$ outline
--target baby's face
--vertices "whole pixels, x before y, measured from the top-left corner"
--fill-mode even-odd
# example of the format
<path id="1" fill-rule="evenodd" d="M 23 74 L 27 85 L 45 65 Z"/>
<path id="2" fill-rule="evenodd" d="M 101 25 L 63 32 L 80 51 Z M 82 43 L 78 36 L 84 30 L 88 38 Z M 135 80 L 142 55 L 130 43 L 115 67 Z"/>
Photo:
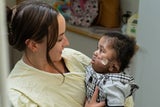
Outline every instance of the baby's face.
<path id="1" fill-rule="evenodd" d="M 95 71 L 99 73 L 103 73 L 101 74 L 112 72 L 110 69 L 110 68 L 113 64 L 113 59 L 115 59 L 116 53 L 114 49 L 113 49 L 109 40 L 107 37 L 102 37 L 99 41 L 98 45 L 98 49 L 94 52 L 91 63 L 92 63 L 92 66 Z"/>

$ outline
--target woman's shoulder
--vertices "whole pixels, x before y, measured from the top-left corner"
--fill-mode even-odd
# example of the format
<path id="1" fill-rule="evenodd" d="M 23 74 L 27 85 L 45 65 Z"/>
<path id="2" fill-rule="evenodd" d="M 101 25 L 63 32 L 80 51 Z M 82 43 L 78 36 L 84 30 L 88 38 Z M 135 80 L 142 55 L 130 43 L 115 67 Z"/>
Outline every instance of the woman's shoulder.
<path id="1" fill-rule="evenodd" d="M 67 58 L 71 58 L 72 60 L 72 58 L 77 60 L 81 62 L 89 64 L 91 60 L 91 58 L 90 58 L 86 55 L 81 52 L 71 48 L 65 48 L 63 51 L 62 55 L 63 57 L 69 59 Z"/>
<path id="2" fill-rule="evenodd" d="M 72 48 L 64 48 L 63 53 L 68 54 L 81 54 L 86 55 L 81 52 Z"/>
<path id="3" fill-rule="evenodd" d="M 81 52 L 71 48 L 64 48 L 62 55 L 66 55 L 69 56 L 67 55 L 72 56 L 81 57 L 85 57 L 89 59 L 90 59 L 88 56 Z"/>

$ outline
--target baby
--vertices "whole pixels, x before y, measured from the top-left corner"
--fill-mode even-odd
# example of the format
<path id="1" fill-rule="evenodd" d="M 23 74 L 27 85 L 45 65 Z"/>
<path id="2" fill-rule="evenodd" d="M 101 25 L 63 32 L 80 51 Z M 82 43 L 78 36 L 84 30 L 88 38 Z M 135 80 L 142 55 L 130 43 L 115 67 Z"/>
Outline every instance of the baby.
<path id="1" fill-rule="evenodd" d="M 109 107 L 124 107 L 124 105 L 125 99 L 133 94 L 135 90 L 139 88 L 134 82 L 134 78 L 130 75 L 124 72 L 127 67 L 128 69 L 130 61 L 133 56 L 135 52 L 135 47 L 136 43 L 135 39 L 130 37 L 126 35 L 124 35 L 118 32 L 109 32 L 105 34 L 104 34 L 99 41 L 97 50 L 94 52 L 91 63 L 92 64 L 87 67 L 86 77 L 87 97 L 89 99 L 91 98 L 93 94 L 96 87 L 97 85 L 99 88 L 99 94 L 97 99 L 98 103 L 100 101 L 106 101 L 106 106 Z"/>

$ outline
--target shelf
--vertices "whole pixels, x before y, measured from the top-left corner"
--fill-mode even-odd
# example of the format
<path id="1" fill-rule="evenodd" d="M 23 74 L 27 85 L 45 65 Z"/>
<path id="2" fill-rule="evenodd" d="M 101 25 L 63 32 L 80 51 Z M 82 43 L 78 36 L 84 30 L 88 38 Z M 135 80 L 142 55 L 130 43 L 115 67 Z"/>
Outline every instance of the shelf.
<path id="1" fill-rule="evenodd" d="M 111 31 L 120 31 L 120 29 L 119 28 L 109 29 L 102 27 L 92 26 L 94 27 L 81 27 L 73 25 L 67 23 L 67 27 L 66 27 L 68 31 L 76 33 L 82 36 L 84 36 L 99 40 L 104 32 Z M 139 47 L 137 44 L 135 48 L 136 50 L 137 51 L 138 51 Z"/>
<path id="2" fill-rule="evenodd" d="M 96 39 L 100 39 L 101 35 L 101 34 L 94 33 L 92 32 L 92 28 L 81 27 L 68 24 L 67 25 L 67 29 L 68 31 L 73 32 L 79 34 L 83 36 L 85 36 Z"/>

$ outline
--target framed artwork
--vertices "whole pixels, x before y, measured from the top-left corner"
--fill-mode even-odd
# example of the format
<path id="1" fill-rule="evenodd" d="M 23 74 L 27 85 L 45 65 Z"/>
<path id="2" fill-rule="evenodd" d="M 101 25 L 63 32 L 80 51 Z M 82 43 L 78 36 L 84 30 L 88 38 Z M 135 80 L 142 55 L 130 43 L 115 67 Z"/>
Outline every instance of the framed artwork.
<path id="1" fill-rule="evenodd" d="M 16 0 L 16 4 L 20 3 L 20 2 L 24 0 Z"/>

